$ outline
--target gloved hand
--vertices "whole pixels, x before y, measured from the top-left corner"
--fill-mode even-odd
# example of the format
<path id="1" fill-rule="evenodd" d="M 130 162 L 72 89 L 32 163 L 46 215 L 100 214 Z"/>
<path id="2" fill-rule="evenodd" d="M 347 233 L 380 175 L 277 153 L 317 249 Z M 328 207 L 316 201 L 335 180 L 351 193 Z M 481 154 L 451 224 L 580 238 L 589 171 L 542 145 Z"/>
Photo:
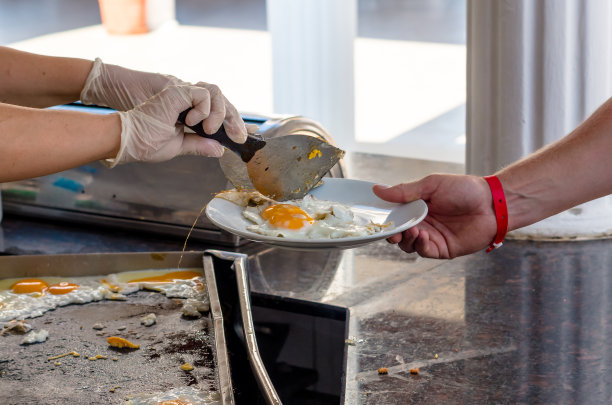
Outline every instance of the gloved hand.
<path id="1" fill-rule="evenodd" d="M 81 101 L 86 104 L 94 104 L 109 107 L 121 111 L 128 111 L 142 103 L 170 85 L 186 84 L 174 76 L 133 70 L 119 66 L 103 63 L 100 58 L 96 58 L 80 95 Z"/>
<path id="2" fill-rule="evenodd" d="M 211 94 L 207 89 L 191 85 L 173 85 L 166 88 L 138 106 L 128 111 L 118 111 L 121 121 L 121 143 L 118 155 L 113 159 L 106 159 L 105 164 L 111 168 L 118 164 L 138 161 L 149 162 L 158 162 L 168 160 L 179 155 L 197 155 L 219 157 L 223 154 L 224 149 L 218 142 L 192 134 L 185 134 L 183 125 L 177 123 L 178 114 L 190 107 L 194 107 L 188 114 L 186 118 L 186 124 L 193 125 L 212 115 L 211 108 L 214 104 L 211 100 Z"/>
<path id="3" fill-rule="evenodd" d="M 108 107 L 121 111 L 128 111 L 139 105 L 169 86 L 174 85 L 191 85 L 173 76 L 132 70 L 120 66 L 103 63 L 100 58 L 96 58 L 80 95 L 81 101 L 85 104 L 94 104 Z M 241 143 L 245 141 L 247 133 L 244 123 L 237 110 L 225 97 L 217 86 L 200 81 L 196 86 L 203 88 L 210 94 L 206 101 L 211 105 L 201 107 L 202 112 L 208 109 L 211 114 L 204 116 L 203 127 L 206 133 L 213 134 L 223 125 L 229 137 L 236 142 Z"/>

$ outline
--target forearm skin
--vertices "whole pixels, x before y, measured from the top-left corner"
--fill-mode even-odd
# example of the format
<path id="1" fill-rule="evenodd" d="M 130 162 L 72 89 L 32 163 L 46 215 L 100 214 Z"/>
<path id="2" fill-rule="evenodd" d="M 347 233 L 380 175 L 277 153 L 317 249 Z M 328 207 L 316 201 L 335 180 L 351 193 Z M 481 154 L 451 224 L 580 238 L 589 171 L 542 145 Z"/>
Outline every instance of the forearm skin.
<path id="1" fill-rule="evenodd" d="M 92 61 L 82 59 L 46 56 L 28 53 L 5 47 L 0 47 L 0 102 L 30 107 L 46 107 L 63 104 L 79 100 L 81 91 L 93 64 Z"/>
<path id="2" fill-rule="evenodd" d="M 526 158 L 515 163 L 496 173 L 504 188 L 509 212 L 509 230 L 517 229 L 531 224 L 580 204 L 612 193 L 612 97 L 569 135 L 545 147 Z"/>
<path id="3" fill-rule="evenodd" d="M 115 157 L 118 152 L 121 140 L 121 123 L 117 114 L 101 115 L 71 111 L 35 109 L 0 103 L 0 176 L 0 182 L 14 181 L 54 173 L 98 160 Z"/>

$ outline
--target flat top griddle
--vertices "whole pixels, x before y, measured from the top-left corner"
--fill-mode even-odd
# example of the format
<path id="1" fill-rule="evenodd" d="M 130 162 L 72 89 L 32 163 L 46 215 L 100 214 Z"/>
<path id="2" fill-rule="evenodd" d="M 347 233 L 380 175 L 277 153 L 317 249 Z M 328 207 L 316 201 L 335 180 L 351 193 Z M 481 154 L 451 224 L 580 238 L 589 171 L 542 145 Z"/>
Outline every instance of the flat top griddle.
<path id="1" fill-rule="evenodd" d="M 115 301 L 109 300 L 65 306 L 46 312 L 43 316 L 26 320 L 36 332 L 45 329 L 50 333 L 46 342 L 21 346 L 23 335 L 7 334 L 0 336 L 0 391 L 3 404 L 61 404 L 68 403 L 91 404 L 112 404 L 123 403 L 132 395 L 153 394 L 183 387 L 195 387 L 213 403 L 221 403 L 219 368 L 216 361 L 217 345 L 212 313 L 196 318 L 187 318 L 182 315 L 182 300 L 169 298 L 159 292 L 139 291 L 127 295 L 127 301 Z M 0 257 L 0 277 L 60 275 L 71 276 L 80 268 L 78 275 L 88 275 L 149 268 L 176 268 L 178 255 L 146 254 L 100 255 L 84 255 L 13 257 Z M 108 346 L 108 336 L 118 336 L 140 345 L 140 349 L 119 349 Z M 182 262 L 192 266 L 201 261 L 202 255 L 187 254 Z M 156 315 L 156 323 L 148 327 L 141 324 L 141 317 L 151 313 Z M 73 351 L 80 357 L 70 355 L 53 360 L 49 358 Z M 180 368 L 186 362 L 195 368 L 191 371 L 185 371 Z M 100 354 L 107 359 L 89 360 Z M 93 329 L 94 324 L 102 324 L 104 329 Z"/>
<path id="2" fill-rule="evenodd" d="M 3 371 L 0 381 L 0 392 L 9 394 L 9 403 L 22 404 L 28 403 L 61 404 L 70 403 L 76 399 L 83 404 L 111 404 L 122 403 L 129 395 L 167 391 L 174 388 L 192 386 L 204 392 L 214 392 L 218 391 L 215 370 L 214 347 L 210 318 L 187 319 L 182 316 L 180 303 L 159 293 L 141 291 L 128 296 L 128 301 L 102 301 L 79 305 L 71 305 L 47 312 L 44 316 L 28 320 L 36 332 L 42 329 L 50 331 L 47 342 L 28 345 L 20 345 L 23 335 L 6 335 L 0 338 L 0 365 Z M 107 336 L 119 336 L 141 345 L 139 350 L 112 348 L 107 343 Z M 141 325 L 140 318 L 150 313 L 156 313 L 157 323 L 149 327 Z M 79 353 L 79 358 L 71 355 L 54 360 L 48 358 L 72 351 Z M 186 372 L 179 368 L 186 362 L 194 366 L 194 371 Z M 97 322 L 105 326 L 101 331 L 92 328 Z M 108 359 L 88 360 L 97 355 L 103 355 Z"/>

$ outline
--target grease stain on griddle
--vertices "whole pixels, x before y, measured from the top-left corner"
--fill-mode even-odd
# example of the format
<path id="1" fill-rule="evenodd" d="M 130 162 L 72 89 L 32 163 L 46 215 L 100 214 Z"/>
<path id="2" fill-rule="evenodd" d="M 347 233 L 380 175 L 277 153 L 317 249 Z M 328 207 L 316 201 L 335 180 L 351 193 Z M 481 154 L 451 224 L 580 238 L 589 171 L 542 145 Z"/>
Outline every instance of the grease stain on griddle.
<path id="1" fill-rule="evenodd" d="M 151 256 L 152 259 L 158 261 L 163 261 L 165 260 L 167 255 L 164 253 L 152 253 Z"/>

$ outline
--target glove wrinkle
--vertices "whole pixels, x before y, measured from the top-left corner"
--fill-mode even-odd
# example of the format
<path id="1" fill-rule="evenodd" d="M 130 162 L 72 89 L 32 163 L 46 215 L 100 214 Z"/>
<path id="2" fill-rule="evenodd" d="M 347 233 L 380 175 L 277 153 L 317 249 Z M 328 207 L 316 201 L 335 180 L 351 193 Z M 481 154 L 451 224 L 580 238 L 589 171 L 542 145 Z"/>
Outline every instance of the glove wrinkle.
<path id="1" fill-rule="evenodd" d="M 113 167 L 119 164 L 137 161 L 159 162 L 184 154 L 221 157 L 225 149 L 215 141 L 190 134 L 186 139 L 184 126 L 176 122 L 179 114 L 190 107 L 187 122 L 201 122 L 206 132 L 215 132 L 223 124 L 228 135 L 235 142 L 245 142 L 247 134 L 247 129 L 238 111 L 224 96 L 218 86 L 204 82 L 192 85 L 170 75 L 137 71 L 110 64 L 104 64 L 100 58 L 96 58 L 81 93 L 81 101 L 85 104 L 92 104 L 109 107 L 118 111 L 121 121 L 121 143 L 117 157 L 103 161 L 106 166 Z"/>

